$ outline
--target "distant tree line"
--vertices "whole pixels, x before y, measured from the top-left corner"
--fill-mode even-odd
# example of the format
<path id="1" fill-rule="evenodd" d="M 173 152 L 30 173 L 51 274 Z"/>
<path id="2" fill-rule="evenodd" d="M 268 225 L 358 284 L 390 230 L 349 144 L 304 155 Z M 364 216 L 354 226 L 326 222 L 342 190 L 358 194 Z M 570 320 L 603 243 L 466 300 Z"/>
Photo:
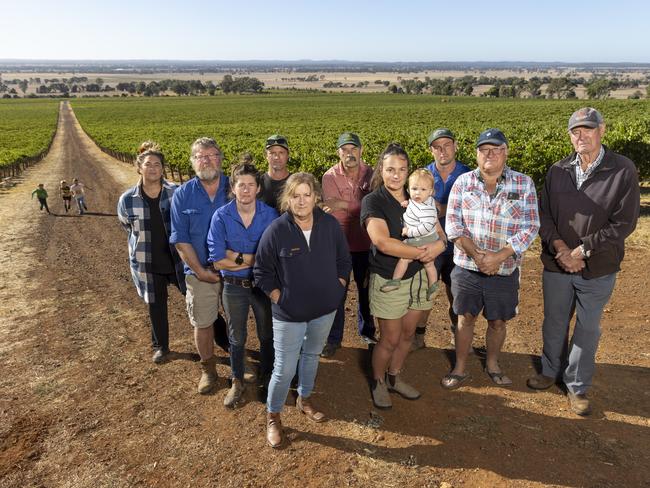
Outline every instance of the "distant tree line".
<path id="1" fill-rule="evenodd" d="M 123 96 L 133 95 L 150 96 L 158 96 L 173 93 L 179 96 L 188 95 L 215 95 L 219 90 L 225 93 L 261 93 L 264 89 L 264 83 L 257 78 L 246 76 L 234 79 L 232 75 L 225 75 L 221 83 L 216 84 L 212 81 L 167 79 L 158 81 L 152 81 L 147 83 L 143 81 L 121 82 L 113 86 L 105 83 L 101 77 L 89 82 L 88 77 L 82 77 L 43 79 L 39 78 L 17 79 L 3 81 L 0 74 L 0 92 L 3 98 L 15 98 L 19 97 L 16 87 L 22 92 L 23 96 L 34 97 L 41 95 L 55 94 L 65 97 L 80 93 L 100 94 L 110 92 L 119 92 Z M 30 85 L 35 85 L 34 92 L 26 95 Z"/>

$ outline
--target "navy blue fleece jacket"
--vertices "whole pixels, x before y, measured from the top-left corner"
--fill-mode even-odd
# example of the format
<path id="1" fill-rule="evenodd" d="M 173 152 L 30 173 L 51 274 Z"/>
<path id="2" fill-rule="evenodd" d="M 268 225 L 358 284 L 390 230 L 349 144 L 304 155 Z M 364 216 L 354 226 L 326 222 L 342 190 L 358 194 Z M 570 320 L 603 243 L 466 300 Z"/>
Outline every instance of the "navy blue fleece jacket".
<path id="1" fill-rule="evenodd" d="M 309 246 L 302 231 L 287 211 L 270 224 L 261 237 L 255 258 L 254 273 L 255 285 L 261 289 L 268 295 L 275 289 L 279 289 L 281 293 L 277 304 L 272 304 L 272 313 L 274 318 L 285 321 L 294 322 L 309 321 L 336 310 L 343 297 L 346 287 L 339 282 L 338 278 L 348 281 L 351 269 L 351 260 L 346 239 L 337 220 L 316 207 L 313 212 L 314 217 Z"/>

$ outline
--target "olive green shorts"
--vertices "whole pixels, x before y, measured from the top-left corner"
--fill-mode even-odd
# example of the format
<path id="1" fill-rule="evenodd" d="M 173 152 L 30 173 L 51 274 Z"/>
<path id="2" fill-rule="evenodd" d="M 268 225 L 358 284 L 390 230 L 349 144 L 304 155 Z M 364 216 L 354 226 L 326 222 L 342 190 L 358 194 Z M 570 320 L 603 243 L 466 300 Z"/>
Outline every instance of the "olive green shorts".
<path id="1" fill-rule="evenodd" d="M 427 296 L 428 280 L 424 268 L 410 278 L 401 280 L 401 284 L 399 289 L 388 292 L 382 292 L 379 288 L 389 280 L 383 278 L 374 272 L 370 274 L 369 288 L 370 310 L 372 315 L 377 318 L 386 319 L 398 319 L 404 316 L 409 309 L 416 310 L 430 310 L 433 305 L 433 301 L 428 301 Z"/>

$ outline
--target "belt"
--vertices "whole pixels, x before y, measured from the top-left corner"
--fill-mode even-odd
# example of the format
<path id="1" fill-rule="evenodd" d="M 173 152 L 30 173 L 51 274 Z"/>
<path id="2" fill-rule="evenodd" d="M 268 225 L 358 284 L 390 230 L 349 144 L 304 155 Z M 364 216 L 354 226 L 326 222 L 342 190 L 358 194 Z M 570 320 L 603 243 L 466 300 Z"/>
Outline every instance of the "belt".
<path id="1" fill-rule="evenodd" d="M 253 280 L 249 279 L 244 279 L 228 275 L 223 276 L 223 280 L 227 283 L 245 288 L 253 288 L 254 286 Z"/>

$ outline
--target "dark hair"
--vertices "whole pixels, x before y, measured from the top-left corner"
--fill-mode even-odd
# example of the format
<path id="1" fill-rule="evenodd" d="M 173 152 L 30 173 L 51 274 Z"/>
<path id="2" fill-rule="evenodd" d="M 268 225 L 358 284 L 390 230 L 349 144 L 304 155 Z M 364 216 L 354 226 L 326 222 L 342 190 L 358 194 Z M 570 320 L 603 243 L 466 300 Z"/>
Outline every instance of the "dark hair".
<path id="1" fill-rule="evenodd" d="M 239 154 L 237 163 L 247 163 L 254 164 L 254 159 L 251 153 L 246 151 Z"/>
<path id="2" fill-rule="evenodd" d="M 407 162 L 407 167 L 410 172 L 410 166 L 411 164 L 409 156 L 400 144 L 396 142 L 391 142 L 386 147 L 383 152 L 379 155 L 377 163 L 374 170 L 370 185 L 373 191 L 383 185 L 383 178 L 382 176 L 384 159 L 390 156 L 396 156 L 405 159 Z"/>
<path id="3" fill-rule="evenodd" d="M 152 155 L 158 157 L 160 161 L 162 166 L 165 167 L 165 159 L 163 153 L 161 152 L 159 144 L 156 143 L 150 140 L 144 142 L 139 146 L 138 150 L 138 154 L 135 161 L 136 165 L 138 169 L 138 173 L 140 173 L 140 168 L 147 156 Z"/>
<path id="4" fill-rule="evenodd" d="M 232 168 L 230 178 L 231 188 L 235 186 L 239 177 L 246 175 L 250 175 L 254 177 L 257 185 L 260 186 L 261 182 L 260 174 L 256 167 L 253 164 L 245 162 L 237 164 Z"/>

